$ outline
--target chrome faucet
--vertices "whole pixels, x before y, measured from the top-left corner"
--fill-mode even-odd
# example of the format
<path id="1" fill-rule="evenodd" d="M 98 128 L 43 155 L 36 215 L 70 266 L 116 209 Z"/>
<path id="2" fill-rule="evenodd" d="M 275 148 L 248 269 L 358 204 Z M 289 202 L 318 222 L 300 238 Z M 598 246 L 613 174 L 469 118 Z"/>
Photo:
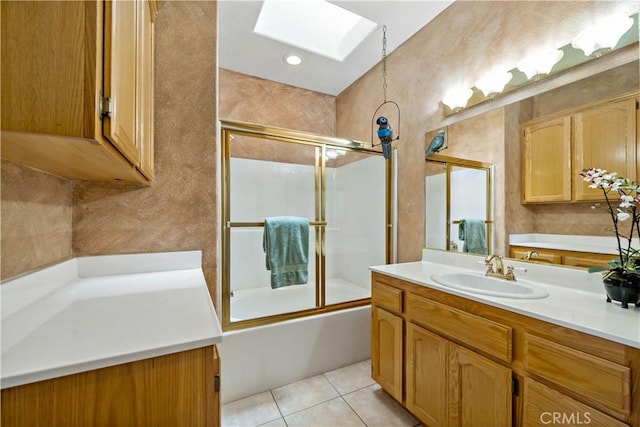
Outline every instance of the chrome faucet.
<path id="1" fill-rule="evenodd" d="M 500 278 L 511 281 L 516 281 L 516 279 L 513 266 L 507 266 L 507 270 L 505 274 L 502 256 L 496 255 L 488 255 L 485 259 L 485 264 L 487 267 L 486 276 Z"/>

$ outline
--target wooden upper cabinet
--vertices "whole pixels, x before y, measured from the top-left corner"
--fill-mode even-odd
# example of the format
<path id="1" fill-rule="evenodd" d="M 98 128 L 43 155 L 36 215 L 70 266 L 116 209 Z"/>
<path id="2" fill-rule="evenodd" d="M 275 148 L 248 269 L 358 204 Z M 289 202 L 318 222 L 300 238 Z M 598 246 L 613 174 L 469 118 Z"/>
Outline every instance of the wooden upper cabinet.
<path id="1" fill-rule="evenodd" d="M 139 9 L 136 1 L 112 1 L 108 0 L 104 2 L 105 9 L 104 46 L 104 97 L 109 99 L 109 112 L 104 115 L 103 124 L 103 135 L 107 138 L 135 165 L 139 167 L 140 153 L 136 136 L 136 88 L 138 47 L 135 42 L 138 38 L 137 26 Z"/>
<path id="2" fill-rule="evenodd" d="M 608 101 L 565 112 L 559 115 L 536 119 L 522 125 L 523 137 L 522 149 L 523 155 L 522 203 L 541 203 L 604 200 L 603 192 L 598 189 L 590 189 L 582 180 L 579 174 L 584 168 L 595 167 L 617 172 L 621 176 L 635 180 L 640 163 L 637 152 L 638 139 L 637 118 L 637 94 L 628 94 Z"/>
<path id="3" fill-rule="evenodd" d="M 153 164 L 153 15 L 156 9 L 155 2 L 145 0 L 105 2 L 99 0 L 86 2 L 66 1 L 27 2 L 17 1 L 1 2 L 1 52 L 2 92 L 1 96 L 2 132 L 2 158 L 70 179 L 150 183 Z"/>
<path id="4" fill-rule="evenodd" d="M 154 4 L 146 1 L 136 3 L 139 9 L 140 19 L 138 19 L 138 35 L 140 42 L 138 46 L 136 88 L 138 102 L 137 107 L 138 127 L 136 136 L 139 142 L 140 152 L 140 162 L 139 169 L 149 180 L 153 179 L 154 152 L 154 136 L 153 132 L 154 112 L 154 53 L 155 49 L 154 30 L 154 21 L 155 13 Z"/>
<path id="5" fill-rule="evenodd" d="M 602 189 L 590 189 L 578 175 L 584 168 L 595 167 L 618 173 L 621 176 L 634 180 L 636 179 L 636 99 L 632 98 L 610 103 L 575 114 L 574 119 L 574 162 L 574 200 L 601 200 L 603 196 Z"/>
<path id="6" fill-rule="evenodd" d="M 523 181 L 524 185 L 523 202 L 548 202 L 571 201 L 571 117 L 562 117 L 525 126 L 523 130 Z"/>

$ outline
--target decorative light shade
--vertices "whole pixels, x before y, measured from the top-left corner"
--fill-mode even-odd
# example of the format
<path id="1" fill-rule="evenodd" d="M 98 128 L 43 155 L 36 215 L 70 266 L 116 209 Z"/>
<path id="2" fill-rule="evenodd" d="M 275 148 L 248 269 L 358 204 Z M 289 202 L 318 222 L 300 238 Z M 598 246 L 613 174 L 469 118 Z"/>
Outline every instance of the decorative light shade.
<path id="1" fill-rule="evenodd" d="M 512 78 L 511 72 L 492 72 L 481 79 L 476 83 L 476 87 L 482 91 L 485 96 L 489 98 L 493 98 L 503 91 L 505 86 Z"/>
<path id="2" fill-rule="evenodd" d="M 590 56 L 597 57 L 610 50 L 615 46 L 624 33 L 626 33 L 633 24 L 634 20 L 630 17 L 622 15 L 612 15 L 598 21 L 596 24 L 582 31 L 572 43 L 572 46 L 583 51 L 586 56 Z"/>
<path id="3" fill-rule="evenodd" d="M 458 112 L 462 110 L 466 106 L 468 101 L 471 97 L 473 93 L 472 89 L 456 89 L 450 91 L 445 95 L 443 99 L 443 103 L 449 107 L 453 112 Z"/>
<path id="4" fill-rule="evenodd" d="M 563 57 L 564 53 L 562 50 L 557 49 L 552 51 L 542 51 L 527 57 L 518 64 L 517 68 L 523 72 L 527 77 L 529 79 L 538 80 L 549 73 L 555 64 Z"/>

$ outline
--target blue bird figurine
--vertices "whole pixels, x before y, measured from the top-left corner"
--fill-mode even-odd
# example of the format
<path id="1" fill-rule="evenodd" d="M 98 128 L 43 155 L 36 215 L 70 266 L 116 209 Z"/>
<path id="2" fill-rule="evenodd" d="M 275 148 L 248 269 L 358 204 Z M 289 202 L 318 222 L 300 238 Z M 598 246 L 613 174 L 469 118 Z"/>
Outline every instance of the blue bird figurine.
<path id="1" fill-rule="evenodd" d="M 382 145 L 383 155 L 385 159 L 391 159 L 392 148 L 391 143 L 393 140 L 393 128 L 389 125 L 387 117 L 381 116 L 375 121 L 379 126 L 377 133 L 377 135 L 380 140 Z"/>
<path id="2" fill-rule="evenodd" d="M 426 150 L 425 155 L 425 159 L 429 157 L 431 154 L 439 152 L 445 144 L 445 130 L 440 130 L 436 135 L 431 142 Z"/>

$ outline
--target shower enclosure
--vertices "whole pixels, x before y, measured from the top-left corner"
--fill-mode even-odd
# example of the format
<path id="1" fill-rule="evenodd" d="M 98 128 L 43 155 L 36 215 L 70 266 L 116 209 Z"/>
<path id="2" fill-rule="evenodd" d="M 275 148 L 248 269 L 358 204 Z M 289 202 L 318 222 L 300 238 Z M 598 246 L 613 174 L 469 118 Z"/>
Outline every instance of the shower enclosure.
<path id="1" fill-rule="evenodd" d="M 367 266 L 391 262 L 391 235 L 390 184 L 392 169 L 391 162 L 385 161 L 380 152 L 360 142 L 302 132 L 237 122 L 221 121 L 223 192 L 222 204 L 223 254 L 222 282 L 223 328 L 229 330 L 270 323 L 302 316 L 368 304 L 370 296 L 370 273 Z M 271 289 L 270 272 L 266 269 L 263 239 L 265 217 L 290 216 L 307 218 L 309 222 L 308 283 Z"/>

